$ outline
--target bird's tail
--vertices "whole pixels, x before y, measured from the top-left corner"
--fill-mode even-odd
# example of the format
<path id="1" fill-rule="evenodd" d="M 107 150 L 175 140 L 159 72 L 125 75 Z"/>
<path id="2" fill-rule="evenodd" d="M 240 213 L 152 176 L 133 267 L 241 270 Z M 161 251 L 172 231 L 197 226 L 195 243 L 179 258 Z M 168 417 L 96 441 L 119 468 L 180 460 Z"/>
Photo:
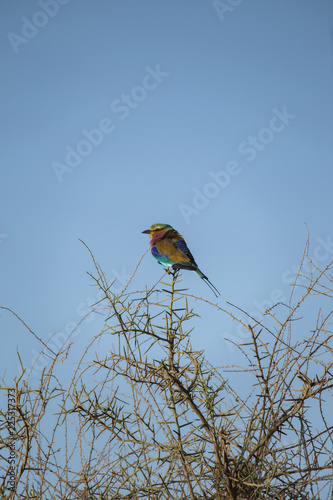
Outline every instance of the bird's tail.
<path id="1" fill-rule="evenodd" d="M 200 278 L 202 278 L 207 285 L 212 291 L 217 298 L 221 294 L 220 293 L 217 289 L 210 281 L 207 276 L 206 276 L 198 269 L 195 271 Z"/>

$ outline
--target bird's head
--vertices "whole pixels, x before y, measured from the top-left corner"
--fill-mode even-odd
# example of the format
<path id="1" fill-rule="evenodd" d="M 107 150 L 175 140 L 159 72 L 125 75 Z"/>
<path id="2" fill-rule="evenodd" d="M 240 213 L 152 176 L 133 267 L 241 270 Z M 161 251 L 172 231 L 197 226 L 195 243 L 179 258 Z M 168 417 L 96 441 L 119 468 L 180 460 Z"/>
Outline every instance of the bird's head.
<path id="1" fill-rule="evenodd" d="M 142 231 L 142 233 L 149 234 L 151 238 L 155 238 L 159 239 L 159 237 L 162 237 L 167 231 L 172 230 L 173 230 L 172 226 L 168 225 L 168 224 L 157 223 L 152 225 L 149 229 Z"/>

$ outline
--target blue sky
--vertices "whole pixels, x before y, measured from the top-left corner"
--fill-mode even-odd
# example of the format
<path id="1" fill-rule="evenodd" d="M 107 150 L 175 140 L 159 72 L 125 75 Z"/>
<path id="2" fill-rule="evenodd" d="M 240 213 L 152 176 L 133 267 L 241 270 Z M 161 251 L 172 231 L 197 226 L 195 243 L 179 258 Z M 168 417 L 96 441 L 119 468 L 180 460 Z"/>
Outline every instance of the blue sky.
<path id="1" fill-rule="evenodd" d="M 222 293 L 221 304 L 228 300 L 249 311 L 259 310 L 263 301 L 288 294 L 288 276 L 299 261 L 309 227 L 312 247 L 326 264 L 333 254 L 329 241 L 332 236 L 333 80 L 333 2 L 329 0 L 229 1 L 219 2 L 141 0 L 106 1 L 72 0 L 3 0 L 0 4 L 1 57 L 3 70 L 1 81 L 1 182 L 0 241 L 1 305 L 12 308 L 45 342 L 53 332 L 63 332 L 78 321 L 97 296 L 85 271 L 93 271 L 89 255 L 78 239 L 85 240 L 107 275 L 119 288 L 131 274 L 148 245 L 148 237 L 140 232 L 156 222 L 169 223 L 183 234 L 200 267 Z M 198 304 L 201 319 L 198 324 L 206 333 L 192 338 L 197 349 L 205 349 L 210 360 L 218 365 L 229 363 L 231 352 L 223 337 L 228 333 L 241 338 L 234 323 Z M 20 350 L 24 364 L 29 367 L 40 346 L 12 316 L 3 312 L 0 318 L 2 340 L 1 363 L 10 378 L 17 374 L 16 348 Z M 163 273 L 149 254 L 145 257 L 131 288 L 140 289 L 153 284 Z M 197 295 L 213 299 L 208 288 L 192 273 L 183 273 L 183 284 Z M 82 346 L 97 332 L 100 318 L 83 325 L 74 342 Z"/>

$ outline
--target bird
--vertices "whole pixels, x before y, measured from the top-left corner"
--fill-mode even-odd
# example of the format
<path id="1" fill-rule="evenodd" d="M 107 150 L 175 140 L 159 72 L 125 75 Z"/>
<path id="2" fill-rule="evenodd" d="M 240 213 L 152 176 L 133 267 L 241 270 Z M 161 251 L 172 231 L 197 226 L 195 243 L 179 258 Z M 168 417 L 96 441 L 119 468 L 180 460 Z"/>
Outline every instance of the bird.
<path id="1" fill-rule="evenodd" d="M 155 223 L 148 229 L 141 232 L 150 235 L 150 245 L 151 253 L 158 262 L 165 267 L 167 272 L 170 272 L 169 269 L 178 270 L 183 269 L 193 271 L 205 282 L 217 298 L 220 293 L 216 287 L 212 284 L 208 278 L 199 268 L 183 237 L 171 226 L 169 224 Z"/>

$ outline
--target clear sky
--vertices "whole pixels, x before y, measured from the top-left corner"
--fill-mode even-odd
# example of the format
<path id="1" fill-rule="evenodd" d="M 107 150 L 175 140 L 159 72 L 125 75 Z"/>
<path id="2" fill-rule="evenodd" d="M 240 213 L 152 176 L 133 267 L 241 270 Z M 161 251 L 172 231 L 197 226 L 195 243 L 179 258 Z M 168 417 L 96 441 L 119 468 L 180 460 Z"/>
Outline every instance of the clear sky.
<path id="1" fill-rule="evenodd" d="M 333 116 L 333 0 L 228 0 L 218 2 L 193 0 L 98 0 L 1 0 L 0 5 L 1 61 L 1 130 L 0 241 L 1 305 L 12 308 L 45 342 L 55 331 L 65 335 L 97 298 L 86 271 L 93 271 L 89 255 L 77 238 L 85 241 L 116 288 L 126 282 L 148 245 L 148 236 L 140 233 L 156 221 L 170 224 L 183 234 L 200 267 L 222 293 L 220 304 L 230 301 L 249 311 L 260 311 L 270 299 L 286 295 L 293 267 L 299 262 L 306 237 L 305 222 L 311 234 L 311 252 L 320 253 L 324 262 L 333 256 L 332 200 Z M 207 307 L 198 305 L 201 318 L 192 339 L 197 349 L 205 349 L 210 360 L 219 365 L 235 360 L 224 338 L 227 333 L 241 338 L 235 324 L 220 314 L 212 314 Z M 17 375 L 16 347 L 20 350 L 25 366 L 30 367 L 39 345 L 16 320 L 3 311 L 0 318 L 1 340 L 0 367 L 9 377 Z M 134 279 L 132 290 L 151 286 L 164 272 L 148 253 Z M 183 272 L 183 285 L 199 296 L 214 299 L 210 291 L 195 274 Z M 74 342 L 81 347 L 98 331 L 98 318 L 84 324 Z"/>

